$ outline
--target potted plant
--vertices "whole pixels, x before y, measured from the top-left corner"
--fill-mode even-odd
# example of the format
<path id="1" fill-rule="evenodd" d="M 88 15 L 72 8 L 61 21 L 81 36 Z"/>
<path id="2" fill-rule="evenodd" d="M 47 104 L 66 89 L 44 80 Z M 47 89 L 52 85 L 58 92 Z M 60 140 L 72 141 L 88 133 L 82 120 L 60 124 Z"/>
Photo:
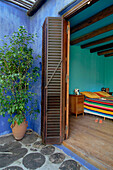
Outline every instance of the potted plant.
<path id="1" fill-rule="evenodd" d="M 34 65 L 34 60 L 38 59 L 39 55 L 37 57 L 33 57 L 33 50 L 31 46 L 34 41 L 34 34 L 29 34 L 24 28 L 24 26 L 20 26 L 17 32 L 14 32 L 12 36 L 5 36 L 3 37 L 7 40 L 1 40 L 3 41 L 3 45 L 0 49 L 0 115 L 4 116 L 8 114 L 11 117 L 7 120 L 12 123 L 11 127 L 14 134 L 15 135 L 16 134 L 15 130 L 17 130 L 17 136 L 14 137 L 18 140 L 19 140 L 23 137 L 26 131 L 27 127 L 26 116 L 33 114 L 35 119 L 39 111 L 37 108 L 37 101 L 32 97 L 37 94 L 32 92 L 31 88 L 34 82 L 36 82 L 39 75 L 39 68 L 37 67 L 33 67 Z M 23 134 L 22 135 L 18 134 L 20 133 L 18 129 L 19 127 Z M 28 106 L 28 103 L 32 103 L 31 105 L 29 104 Z M 24 127 L 24 128 L 23 132 L 22 127 Z M 34 101 L 33 103 L 31 102 Z"/>

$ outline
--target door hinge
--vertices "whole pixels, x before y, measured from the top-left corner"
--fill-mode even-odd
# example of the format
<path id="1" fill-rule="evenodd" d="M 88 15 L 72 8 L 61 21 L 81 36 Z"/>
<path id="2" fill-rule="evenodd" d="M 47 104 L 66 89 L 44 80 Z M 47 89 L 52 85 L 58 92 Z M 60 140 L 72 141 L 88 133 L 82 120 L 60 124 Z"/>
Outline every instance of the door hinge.
<path id="1" fill-rule="evenodd" d="M 66 84 L 68 79 L 69 79 L 69 75 L 66 75 Z"/>
<path id="2" fill-rule="evenodd" d="M 66 31 L 68 35 L 68 30 L 70 29 L 68 25 L 67 26 L 67 30 Z"/>
<path id="3" fill-rule="evenodd" d="M 67 124 L 65 127 L 65 134 L 67 132 L 68 128 Z"/>

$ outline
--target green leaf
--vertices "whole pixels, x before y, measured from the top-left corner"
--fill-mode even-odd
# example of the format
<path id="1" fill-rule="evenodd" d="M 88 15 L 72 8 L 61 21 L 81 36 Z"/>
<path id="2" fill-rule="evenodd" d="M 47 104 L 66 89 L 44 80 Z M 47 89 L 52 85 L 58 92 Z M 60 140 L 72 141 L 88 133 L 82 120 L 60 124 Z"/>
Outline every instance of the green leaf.
<path id="1" fill-rule="evenodd" d="M 12 36 L 4 36 L 8 38 L 4 40 L 4 44 L 0 49 L 0 104 L 1 102 L 0 109 L 0 115 L 6 116 L 5 115 L 7 114 L 11 116 L 8 120 L 8 121 L 13 123 L 14 124 L 16 120 L 18 124 L 21 124 L 25 118 L 26 111 L 30 110 L 28 114 L 33 114 L 34 118 L 36 118 L 35 112 L 37 115 L 37 104 L 35 104 L 35 99 L 37 94 L 33 93 L 32 92 L 32 88 L 37 80 L 37 78 L 39 75 L 39 68 L 35 67 L 36 61 L 40 56 L 38 55 L 35 57 L 33 53 L 33 49 L 30 46 L 31 43 L 33 45 L 35 35 L 33 34 L 29 34 L 27 30 L 23 27 L 25 26 L 19 26 L 18 31 L 13 33 Z M 29 102 L 30 102 L 30 106 L 26 107 Z M 13 119 L 12 116 L 14 114 L 16 115 Z"/>

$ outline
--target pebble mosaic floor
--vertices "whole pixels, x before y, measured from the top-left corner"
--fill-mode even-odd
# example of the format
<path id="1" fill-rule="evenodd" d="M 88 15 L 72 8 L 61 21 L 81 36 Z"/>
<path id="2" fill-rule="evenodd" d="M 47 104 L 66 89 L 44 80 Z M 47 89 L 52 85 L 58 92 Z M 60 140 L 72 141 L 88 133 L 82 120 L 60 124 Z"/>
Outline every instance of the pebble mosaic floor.
<path id="1" fill-rule="evenodd" d="M 3 136 L 0 137 L 0 170 L 28 170 L 26 169 L 33 170 L 37 169 L 44 170 L 86 170 L 84 167 L 63 152 L 63 151 L 52 145 L 43 145 L 41 139 L 36 133 L 31 131 L 31 132 L 28 131 L 25 136 L 21 141 L 16 141 L 13 136 L 12 134 Z"/>

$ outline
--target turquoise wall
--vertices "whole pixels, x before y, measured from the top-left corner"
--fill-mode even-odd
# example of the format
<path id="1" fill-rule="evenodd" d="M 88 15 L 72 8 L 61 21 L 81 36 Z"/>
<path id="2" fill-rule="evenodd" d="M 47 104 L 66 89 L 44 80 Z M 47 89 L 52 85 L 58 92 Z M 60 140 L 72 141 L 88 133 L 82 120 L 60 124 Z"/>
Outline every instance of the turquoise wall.
<path id="1" fill-rule="evenodd" d="M 96 53 L 92 53 L 92 55 L 88 49 L 82 49 L 78 46 L 73 45 L 75 46 L 70 46 L 70 76 L 69 93 L 72 94 L 73 94 L 73 90 L 76 88 L 77 88 L 81 91 L 100 91 L 102 87 L 105 87 L 105 58 L 102 56 L 97 56 L 97 54 Z M 107 85 L 106 87 L 108 87 Z M 112 67 L 112 64 L 111 65 Z"/>
<path id="2" fill-rule="evenodd" d="M 95 54 L 90 54 L 89 50 L 80 49 L 80 47 L 75 46 L 71 46 L 70 49 L 70 93 L 72 94 L 74 89 L 79 87 L 80 91 L 88 90 L 93 91 L 100 90 L 102 86 L 103 87 L 110 87 L 110 90 L 113 90 L 113 82 L 111 78 L 110 78 L 113 71 L 112 69 L 113 59 L 111 58 L 106 58 L 98 56 Z M 24 25 L 27 30 L 32 33 L 37 33 L 38 35 L 38 39 L 35 39 L 35 43 L 33 46 L 35 52 L 34 56 L 36 54 L 40 54 L 42 57 L 42 26 L 44 21 L 46 17 L 51 16 L 51 17 L 58 16 L 58 12 L 63 8 L 69 3 L 73 1 L 74 0 L 52 0 L 46 1 L 46 2 L 36 13 L 36 14 L 31 17 L 27 17 L 27 11 L 13 4 L 3 0 L 1 0 L 0 3 L 0 39 L 3 39 L 3 36 L 12 34 L 15 31 L 17 31 L 17 29 L 20 25 Z M 32 90 L 36 92 L 37 93 L 38 107 L 40 111 L 40 114 L 38 114 L 38 118 L 39 119 L 35 120 L 31 117 L 29 119 L 29 128 L 31 128 L 37 132 L 39 134 L 41 134 L 41 75 L 38 80 L 36 85 L 32 87 Z M 0 135 L 4 134 L 9 133 L 11 132 L 10 125 L 7 121 L 8 117 L 4 118 L 0 115 L 0 124 L 1 126 L 0 131 Z M 40 76 L 41 74 L 41 64 L 42 60 L 40 59 L 40 60 L 35 62 L 40 68 Z M 3 44 L 1 43 L 0 43 L 1 46 Z"/>
<path id="3" fill-rule="evenodd" d="M 105 87 L 108 87 L 112 93 L 113 91 L 113 56 L 111 57 L 106 57 L 105 60 Z"/>

